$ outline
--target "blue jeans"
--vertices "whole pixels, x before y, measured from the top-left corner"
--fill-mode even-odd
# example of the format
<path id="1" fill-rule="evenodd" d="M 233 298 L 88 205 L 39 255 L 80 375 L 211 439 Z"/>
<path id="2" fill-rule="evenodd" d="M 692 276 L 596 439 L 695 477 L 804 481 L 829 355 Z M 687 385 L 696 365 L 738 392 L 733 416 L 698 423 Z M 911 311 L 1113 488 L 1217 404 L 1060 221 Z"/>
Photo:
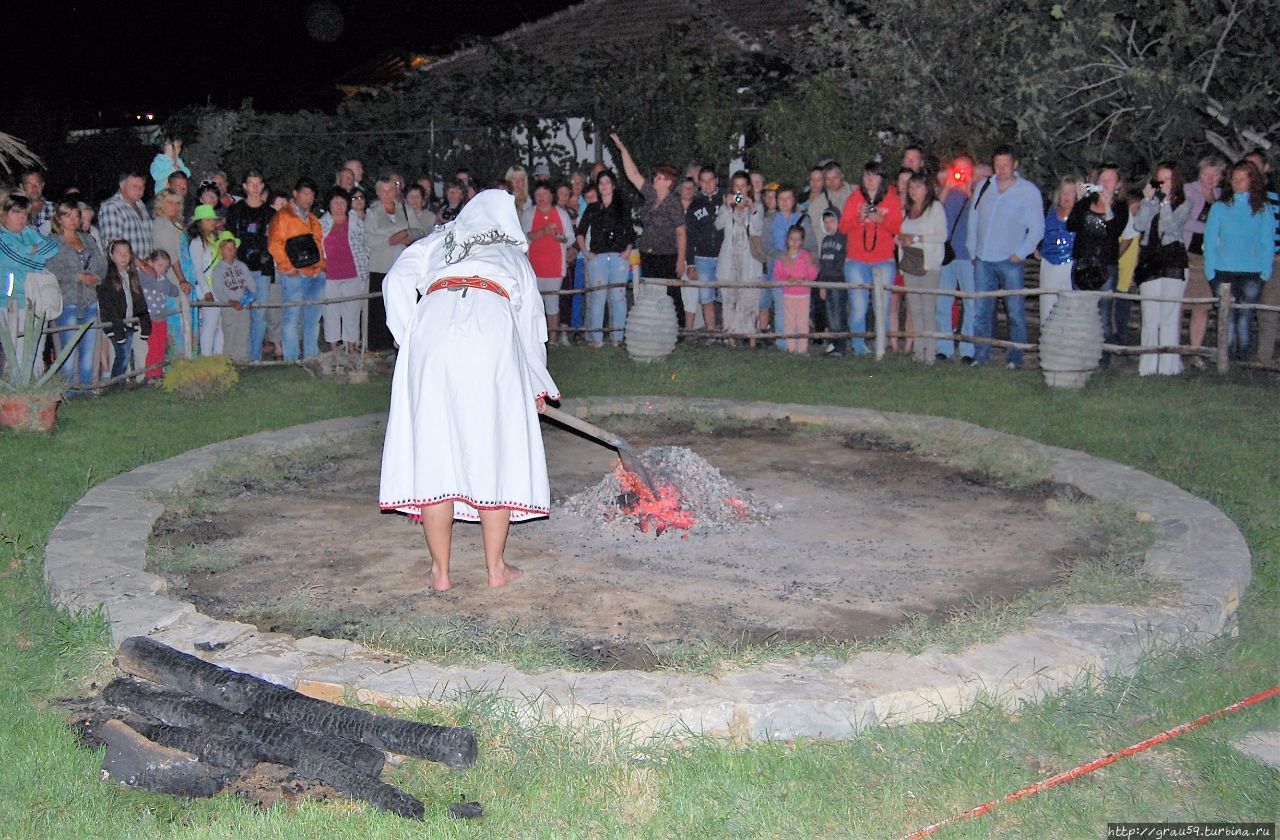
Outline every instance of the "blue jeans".
<path id="1" fill-rule="evenodd" d="M 623 339 L 622 329 L 625 324 L 627 308 L 626 299 L 626 287 L 586 292 L 586 341 L 599 344 L 604 340 L 602 331 L 606 303 L 609 309 L 610 341 L 620 343 Z M 607 284 L 626 283 L 630 266 L 620 253 L 598 253 L 586 263 L 586 289 L 593 289 Z"/>
<path id="2" fill-rule="evenodd" d="M 1110 297 L 1099 300 L 1099 308 L 1104 342 L 1118 345 L 1123 344 L 1128 326 L 1128 309 L 1122 309 L 1119 304 L 1124 303 L 1128 305 L 1129 301 L 1118 301 Z M 1110 266 L 1108 277 L 1100 291 L 1113 292 L 1118 284 L 1118 266 Z M 1120 322 L 1123 315 L 1123 324 Z"/>
<path id="3" fill-rule="evenodd" d="M 892 260 L 870 263 L 847 259 L 844 266 L 844 278 L 846 282 L 871 284 L 878 274 L 883 290 L 883 311 L 887 313 L 889 300 L 892 292 L 896 263 Z M 849 331 L 853 333 L 861 333 L 866 331 L 868 306 L 871 298 L 869 289 L 852 289 L 848 291 L 849 309 Z M 857 356 L 869 353 L 865 339 L 856 335 L 851 341 L 852 349 Z"/>
<path id="4" fill-rule="evenodd" d="M 99 329 L 88 329 L 64 364 L 64 373 L 69 383 L 87 386 L 93 384 Z M 99 309 L 96 301 L 78 307 L 72 304 L 65 305 L 61 314 L 55 321 L 57 327 L 79 326 L 97 319 Z M 60 333 L 60 342 L 67 342 L 74 336 L 74 332 Z"/>
<path id="5" fill-rule="evenodd" d="M 1256 311 L 1232 309 L 1229 324 L 1228 346 L 1233 358 L 1245 359 L 1250 351 L 1252 320 Z M 1259 302 L 1263 286 L 1260 275 L 1219 271 L 1216 279 L 1230 281 L 1234 303 L 1254 304 Z"/>
<path id="6" fill-rule="evenodd" d="M 301 301 L 316 301 L 315 305 L 285 307 L 282 326 L 282 338 L 284 359 L 290 361 L 299 360 L 299 324 L 302 328 L 302 358 L 312 358 L 318 356 L 319 324 L 323 309 L 323 297 L 326 278 L 323 271 L 310 277 L 300 274 L 282 275 L 284 302 Z"/>
<path id="7" fill-rule="evenodd" d="M 783 296 L 783 286 L 761 288 L 758 306 L 759 313 L 772 311 L 772 332 L 779 333 L 784 333 Z M 766 280 L 772 280 L 776 258 L 770 257 L 766 265 Z M 780 339 L 775 342 L 778 349 L 786 350 L 785 340 Z"/>
<path id="8" fill-rule="evenodd" d="M 849 304 L 850 296 L 844 289 L 826 289 L 825 305 L 827 316 L 828 329 L 833 332 L 844 331 L 849 323 L 850 309 Z M 836 352 L 843 354 L 849 352 L 850 342 L 846 339 L 834 339 L 833 344 Z M 820 280 L 833 280 L 833 278 L 820 278 Z"/>
<path id="9" fill-rule="evenodd" d="M 975 285 L 973 263 L 966 259 L 956 259 L 941 268 L 940 290 L 958 289 L 964 292 L 973 292 Z M 952 333 L 952 313 L 954 297 L 940 296 L 937 303 L 936 316 L 936 331 L 944 333 Z M 961 333 L 965 335 L 974 335 L 975 299 L 967 298 L 962 301 L 962 318 Z M 951 339 L 939 339 L 937 343 L 937 352 L 951 359 L 956 349 L 956 342 Z M 972 342 L 961 340 L 958 349 L 961 357 L 973 358 L 975 350 Z"/>
<path id="10" fill-rule="evenodd" d="M 266 277 L 260 272 L 250 272 L 255 284 L 256 296 L 255 306 L 250 308 L 250 322 L 248 356 L 250 361 L 261 361 L 263 344 L 266 335 L 268 309 L 256 307 L 256 303 L 268 303 L 270 279 Z"/>
<path id="11" fill-rule="evenodd" d="M 127 370 L 131 352 L 132 343 L 134 332 L 130 330 L 124 342 L 112 342 L 114 356 L 109 378 L 113 379 L 124 374 Z M 124 387 L 122 382 L 111 386 L 118 389 Z"/>
<path id="12" fill-rule="evenodd" d="M 1023 290 L 1024 286 L 1024 263 L 1009 260 L 997 261 L 975 260 L 975 290 L 979 292 Z M 1003 298 L 1009 323 L 1010 341 L 1022 343 L 1027 342 L 1027 325 L 1025 311 L 1025 300 L 1021 295 Z M 975 315 L 975 336 L 994 339 L 996 298 L 980 298 L 976 300 Z M 983 344 L 975 347 L 974 360 L 980 363 L 991 360 L 992 346 Z M 1020 367 L 1024 356 L 1022 350 L 1010 349 L 1007 354 L 1008 363 Z"/>
<path id="13" fill-rule="evenodd" d="M 580 294 L 571 297 L 571 311 L 570 326 L 575 329 L 583 328 L 584 321 L 584 295 Z M 576 259 L 573 270 L 573 289 L 580 290 L 585 288 L 585 258 L 580 252 Z"/>
<path id="14" fill-rule="evenodd" d="M 717 276 L 718 258 L 712 257 L 695 256 L 694 261 L 698 282 L 716 282 Z M 697 288 L 699 304 L 714 303 L 717 298 L 717 288 Z"/>

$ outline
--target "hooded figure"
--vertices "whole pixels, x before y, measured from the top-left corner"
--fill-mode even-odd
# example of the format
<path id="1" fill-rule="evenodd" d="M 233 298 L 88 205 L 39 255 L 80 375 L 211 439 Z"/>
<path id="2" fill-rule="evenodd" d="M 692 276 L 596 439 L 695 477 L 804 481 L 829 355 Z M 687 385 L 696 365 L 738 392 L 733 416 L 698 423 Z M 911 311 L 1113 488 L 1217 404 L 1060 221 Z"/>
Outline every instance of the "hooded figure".
<path id="1" fill-rule="evenodd" d="M 449 589 L 449 551 L 452 520 L 481 521 L 490 585 L 501 586 L 521 573 L 501 559 L 509 523 L 548 515 L 550 495 L 538 416 L 546 398 L 559 399 L 559 392 L 546 367 L 546 321 L 533 270 L 526 255 L 528 245 L 509 194 L 498 189 L 477 194 L 454 220 L 406 248 L 392 267 L 383 285 L 388 327 L 398 346 L 381 474 L 380 507 L 422 518 L 433 565 L 427 582 L 437 590 Z"/>

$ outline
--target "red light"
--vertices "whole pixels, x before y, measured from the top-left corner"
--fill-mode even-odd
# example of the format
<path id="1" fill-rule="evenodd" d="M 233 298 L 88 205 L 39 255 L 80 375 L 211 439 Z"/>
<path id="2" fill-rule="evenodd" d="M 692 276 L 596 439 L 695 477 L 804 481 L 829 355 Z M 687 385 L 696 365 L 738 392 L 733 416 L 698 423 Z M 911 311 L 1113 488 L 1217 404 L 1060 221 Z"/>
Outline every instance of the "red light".
<path id="1" fill-rule="evenodd" d="M 963 174 L 959 171 L 954 171 L 952 178 L 958 182 L 963 180 Z"/>

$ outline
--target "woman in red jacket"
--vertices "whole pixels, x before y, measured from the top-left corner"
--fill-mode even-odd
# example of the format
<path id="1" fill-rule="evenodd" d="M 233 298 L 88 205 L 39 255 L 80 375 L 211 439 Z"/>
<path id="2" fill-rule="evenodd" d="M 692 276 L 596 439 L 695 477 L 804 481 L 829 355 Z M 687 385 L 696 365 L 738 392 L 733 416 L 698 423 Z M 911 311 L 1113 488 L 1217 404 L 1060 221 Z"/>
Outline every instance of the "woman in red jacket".
<path id="1" fill-rule="evenodd" d="M 883 289 L 882 313 L 887 313 L 887 302 L 892 290 L 896 266 L 895 240 L 902 222 L 902 205 L 896 191 L 888 185 L 879 162 L 871 161 L 865 165 L 859 188 L 853 191 L 845 203 L 839 228 L 847 237 L 847 255 L 844 271 L 845 282 L 871 285 L 877 277 Z M 852 346 L 854 354 L 863 355 L 868 352 L 864 337 L 869 296 L 869 289 L 851 289 L 850 293 L 850 330 L 854 335 Z"/>

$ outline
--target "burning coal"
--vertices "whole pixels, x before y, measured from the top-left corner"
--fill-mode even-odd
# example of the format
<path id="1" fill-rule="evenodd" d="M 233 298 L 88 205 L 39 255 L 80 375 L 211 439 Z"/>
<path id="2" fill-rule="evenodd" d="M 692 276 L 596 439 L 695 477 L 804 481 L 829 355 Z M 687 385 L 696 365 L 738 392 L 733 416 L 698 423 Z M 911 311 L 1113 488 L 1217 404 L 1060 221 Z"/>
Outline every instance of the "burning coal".
<path id="1" fill-rule="evenodd" d="M 615 527 L 660 535 L 669 530 L 720 533 L 741 528 L 751 522 L 765 519 L 764 508 L 735 486 L 703 458 L 686 447 L 653 447 L 640 455 L 652 475 L 658 492 L 653 492 L 640 477 L 624 469 L 620 463 L 598 484 L 565 500 L 564 508 L 595 522 L 607 523 Z"/>

